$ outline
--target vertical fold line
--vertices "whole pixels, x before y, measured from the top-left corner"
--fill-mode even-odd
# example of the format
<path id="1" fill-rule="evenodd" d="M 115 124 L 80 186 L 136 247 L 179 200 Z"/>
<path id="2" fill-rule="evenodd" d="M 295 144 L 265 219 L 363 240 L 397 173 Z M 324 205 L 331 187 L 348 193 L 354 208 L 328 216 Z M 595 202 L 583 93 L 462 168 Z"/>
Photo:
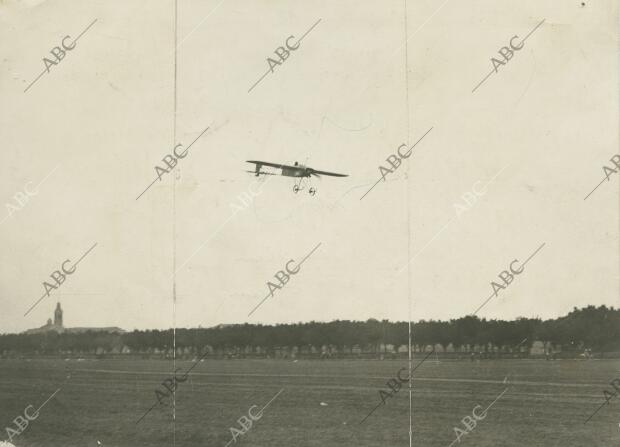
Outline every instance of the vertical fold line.
<path id="1" fill-rule="evenodd" d="M 172 267 L 173 271 L 172 282 L 172 302 L 173 332 L 173 374 L 176 369 L 176 254 L 176 173 L 173 174 L 172 197 L 172 226 L 173 246 Z M 174 0 L 174 70 L 173 93 L 173 138 L 172 147 L 176 146 L 177 122 L 177 54 L 178 48 L 177 44 L 178 36 L 178 0 Z M 173 446 L 176 446 L 176 389 L 173 392 L 173 406 L 172 410 L 173 424 Z"/>
<path id="2" fill-rule="evenodd" d="M 413 380 L 412 373 L 412 325 L 411 321 L 412 317 L 411 286 L 411 263 L 407 264 L 407 289 L 408 311 L 408 358 L 409 380 L 408 384 L 409 398 L 409 446 L 412 447 L 413 433 L 413 428 L 412 384 Z M 404 0 L 404 23 L 405 45 L 405 73 L 406 107 L 407 129 L 407 144 L 409 144 L 410 138 L 410 109 L 408 79 L 408 17 L 407 0 Z M 410 167 L 407 162 L 406 173 L 406 197 L 407 219 L 407 255 L 409 260 L 411 257 L 410 206 L 410 174 L 409 176 Z"/>

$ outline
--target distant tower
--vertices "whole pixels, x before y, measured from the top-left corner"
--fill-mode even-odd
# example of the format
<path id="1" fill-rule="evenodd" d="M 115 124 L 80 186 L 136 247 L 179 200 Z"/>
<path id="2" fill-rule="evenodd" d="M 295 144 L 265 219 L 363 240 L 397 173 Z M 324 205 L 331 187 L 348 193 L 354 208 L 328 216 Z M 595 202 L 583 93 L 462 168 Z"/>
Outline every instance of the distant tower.
<path id="1" fill-rule="evenodd" d="M 60 303 L 57 303 L 57 305 L 56 309 L 54 313 L 54 326 L 62 328 L 63 326 L 63 312 L 61 308 Z"/>

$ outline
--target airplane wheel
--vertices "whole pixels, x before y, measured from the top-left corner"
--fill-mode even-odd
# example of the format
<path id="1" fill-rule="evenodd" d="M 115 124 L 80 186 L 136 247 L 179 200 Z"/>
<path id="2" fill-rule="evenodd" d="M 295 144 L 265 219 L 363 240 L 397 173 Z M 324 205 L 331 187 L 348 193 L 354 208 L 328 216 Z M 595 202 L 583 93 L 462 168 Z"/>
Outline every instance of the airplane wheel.
<path id="1" fill-rule="evenodd" d="M 309 190 L 309 194 L 312 196 L 314 196 L 316 193 L 316 189 L 313 187 L 312 186 Z"/>
<path id="2" fill-rule="evenodd" d="M 294 193 L 298 193 L 300 189 L 298 185 L 294 185 L 293 189 Z"/>

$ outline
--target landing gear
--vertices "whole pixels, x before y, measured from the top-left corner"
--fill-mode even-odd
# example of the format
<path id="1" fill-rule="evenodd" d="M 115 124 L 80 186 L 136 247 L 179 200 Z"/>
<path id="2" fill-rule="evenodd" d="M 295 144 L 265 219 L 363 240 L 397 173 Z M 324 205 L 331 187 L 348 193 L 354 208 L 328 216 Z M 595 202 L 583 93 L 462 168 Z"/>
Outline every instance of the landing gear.
<path id="1" fill-rule="evenodd" d="M 309 196 L 313 196 L 316 194 L 317 190 L 315 187 L 311 186 L 311 181 L 305 179 L 305 178 L 301 178 L 297 181 L 296 181 L 293 187 L 293 192 L 296 194 L 300 191 L 304 190 L 306 186 L 310 186 L 307 192 L 311 195 Z"/>
<path id="2" fill-rule="evenodd" d="M 305 188 L 304 179 L 302 178 L 298 179 L 300 180 L 296 180 L 296 181 L 293 188 L 293 192 L 296 194 Z"/>

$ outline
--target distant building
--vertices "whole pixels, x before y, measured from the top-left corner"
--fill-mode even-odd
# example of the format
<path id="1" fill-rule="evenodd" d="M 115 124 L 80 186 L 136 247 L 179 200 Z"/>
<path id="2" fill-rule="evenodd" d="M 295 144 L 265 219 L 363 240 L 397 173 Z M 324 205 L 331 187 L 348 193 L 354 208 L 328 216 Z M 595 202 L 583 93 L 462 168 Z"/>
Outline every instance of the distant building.
<path id="1" fill-rule="evenodd" d="M 63 312 L 61 308 L 60 304 L 58 301 L 56 309 L 54 313 L 54 326 L 56 327 L 63 328 Z"/>
<path id="2" fill-rule="evenodd" d="M 122 329 L 117 327 L 107 327 L 99 328 L 85 327 L 65 328 L 63 324 L 63 311 L 59 302 L 54 312 L 54 320 L 52 323 L 52 318 L 48 319 L 47 324 L 41 327 L 27 330 L 23 334 L 38 334 L 51 332 L 64 333 L 81 333 L 89 331 L 115 333 L 113 332 L 121 333 L 126 332 Z"/>
<path id="3" fill-rule="evenodd" d="M 530 349 L 529 354 L 532 355 L 544 355 L 545 353 L 545 344 L 541 341 L 534 341 Z"/>
<path id="4" fill-rule="evenodd" d="M 26 334 L 35 334 L 51 332 L 55 332 L 60 333 L 64 332 L 63 319 L 63 312 L 61 308 L 60 303 L 57 303 L 56 309 L 54 313 L 54 321 L 52 324 L 52 318 L 48 319 L 46 325 L 39 328 L 31 329 L 24 332 Z"/>

